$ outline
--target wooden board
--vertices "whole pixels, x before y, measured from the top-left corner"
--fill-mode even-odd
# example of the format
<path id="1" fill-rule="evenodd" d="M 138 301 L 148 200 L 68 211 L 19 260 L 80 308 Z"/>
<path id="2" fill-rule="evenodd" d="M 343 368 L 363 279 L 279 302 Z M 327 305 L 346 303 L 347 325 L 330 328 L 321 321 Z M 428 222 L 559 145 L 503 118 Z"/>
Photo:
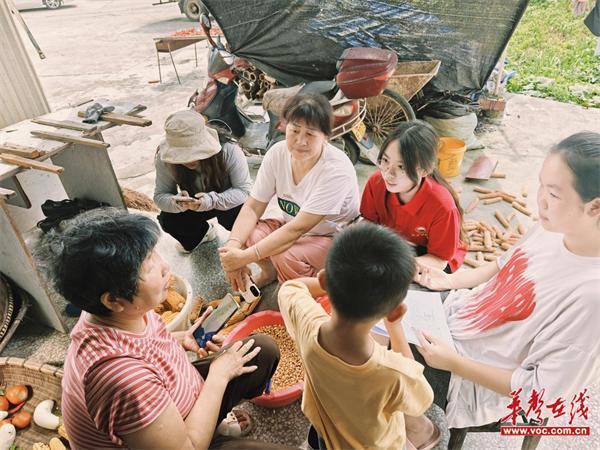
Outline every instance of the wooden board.
<path id="1" fill-rule="evenodd" d="M 60 316 L 58 309 L 50 299 L 44 283 L 39 274 L 30 252 L 21 235 L 16 230 L 16 226 L 12 221 L 4 201 L 0 199 L 0 237 L 0 271 L 5 274 L 23 289 L 27 291 L 35 300 L 32 306 L 34 315 L 40 321 L 46 325 L 62 332 L 66 332 L 66 327 Z"/>
<path id="2" fill-rule="evenodd" d="M 29 209 L 32 205 L 30 200 L 17 177 L 15 176 L 5 180 L 0 181 L 0 186 L 3 190 L 11 192 L 16 195 L 10 196 L 7 200 L 7 204 L 20 207 L 20 208 Z"/>
<path id="3" fill-rule="evenodd" d="M 34 159 L 46 153 L 45 151 L 31 147 L 24 146 L 16 144 L 9 143 L 0 144 L 0 153 L 7 153 L 12 154 L 26 158 Z"/>
<path id="4" fill-rule="evenodd" d="M 86 146 L 107 149 L 110 145 L 109 143 L 97 140 L 53 132 L 38 130 L 32 130 L 30 135 L 40 138 L 52 140 L 69 143 L 81 144 Z"/>
<path id="5" fill-rule="evenodd" d="M 140 117 L 117 113 L 112 113 L 103 113 L 100 118 L 100 120 L 109 122 L 121 125 L 128 125 L 144 127 L 152 125 L 152 121 L 146 118 Z M 78 111 L 78 116 L 83 118 L 87 116 L 86 115 L 85 111 Z"/>
<path id="6" fill-rule="evenodd" d="M 124 200 L 107 151 L 86 151 L 79 145 L 75 144 L 52 158 L 55 163 L 64 167 L 65 172 L 59 176 L 63 186 L 69 198 L 81 197 L 107 203 L 112 206 L 125 208 Z"/>
<path id="7" fill-rule="evenodd" d="M 51 126 L 56 128 L 60 128 L 74 130 L 78 131 L 89 132 L 95 130 L 96 126 L 92 124 L 80 123 L 74 121 L 66 120 L 56 120 L 41 118 L 35 118 L 30 120 L 31 122 L 42 125 Z"/>
<path id="8" fill-rule="evenodd" d="M 0 153 L 0 161 L 11 164 L 16 165 L 22 168 L 26 168 L 45 171 L 58 174 L 64 171 L 63 167 L 57 166 L 52 164 L 34 160 L 25 158 L 15 155 Z"/>

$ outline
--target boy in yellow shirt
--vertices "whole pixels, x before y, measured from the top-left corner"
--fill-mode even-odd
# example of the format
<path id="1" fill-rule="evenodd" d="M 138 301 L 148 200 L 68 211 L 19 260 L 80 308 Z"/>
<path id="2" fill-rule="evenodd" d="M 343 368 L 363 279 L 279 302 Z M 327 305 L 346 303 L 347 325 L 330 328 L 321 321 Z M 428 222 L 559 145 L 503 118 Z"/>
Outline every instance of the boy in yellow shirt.
<path id="1" fill-rule="evenodd" d="M 393 232 L 378 225 L 364 223 L 347 228 L 336 237 L 328 254 L 325 267 L 316 277 L 286 281 L 279 290 L 278 299 L 287 330 L 295 341 L 305 368 L 305 388 L 302 403 L 303 411 L 329 450 L 366 448 L 371 449 L 412 449 L 426 450 L 436 445 L 440 435 L 439 431 L 423 414 L 432 402 L 434 393 L 423 375 L 423 366 L 414 360 L 403 334 L 400 321 L 407 309 L 403 302 L 415 271 L 413 252 L 403 239 Z M 383 317 L 389 333 L 392 351 L 376 343 L 370 335 L 370 330 Z M 331 318 L 315 300 L 315 296 L 329 294 L 332 307 Z M 406 442 L 406 429 L 412 442 Z"/>

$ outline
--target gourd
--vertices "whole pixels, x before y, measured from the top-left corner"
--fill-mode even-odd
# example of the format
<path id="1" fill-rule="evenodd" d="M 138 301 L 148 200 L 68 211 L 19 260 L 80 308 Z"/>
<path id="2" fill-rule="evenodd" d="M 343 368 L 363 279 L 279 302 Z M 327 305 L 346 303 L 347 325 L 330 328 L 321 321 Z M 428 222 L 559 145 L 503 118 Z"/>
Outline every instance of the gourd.
<path id="1" fill-rule="evenodd" d="M 33 418 L 34 423 L 39 426 L 46 429 L 55 430 L 59 427 L 60 423 L 60 418 L 52 413 L 52 409 L 54 405 L 54 401 L 50 399 L 41 402 L 37 405 L 34 411 Z"/>
<path id="2" fill-rule="evenodd" d="M 0 450 L 9 450 L 15 440 L 16 436 L 16 431 L 15 427 L 11 424 L 5 424 L 0 427 Z"/>

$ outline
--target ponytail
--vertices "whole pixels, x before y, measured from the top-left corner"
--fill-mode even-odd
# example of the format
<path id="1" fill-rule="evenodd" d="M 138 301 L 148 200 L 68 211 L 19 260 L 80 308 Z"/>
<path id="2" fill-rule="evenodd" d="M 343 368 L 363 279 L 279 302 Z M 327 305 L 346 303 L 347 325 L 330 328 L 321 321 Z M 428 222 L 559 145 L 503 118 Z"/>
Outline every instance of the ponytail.
<path id="1" fill-rule="evenodd" d="M 460 202 L 459 196 L 453 188 L 439 172 L 437 168 L 434 168 L 430 175 L 433 180 L 447 189 L 451 195 L 454 201 L 456 207 L 459 213 L 460 223 L 460 240 L 464 243 L 468 243 L 468 237 L 465 231 L 464 226 L 464 212 Z"/>

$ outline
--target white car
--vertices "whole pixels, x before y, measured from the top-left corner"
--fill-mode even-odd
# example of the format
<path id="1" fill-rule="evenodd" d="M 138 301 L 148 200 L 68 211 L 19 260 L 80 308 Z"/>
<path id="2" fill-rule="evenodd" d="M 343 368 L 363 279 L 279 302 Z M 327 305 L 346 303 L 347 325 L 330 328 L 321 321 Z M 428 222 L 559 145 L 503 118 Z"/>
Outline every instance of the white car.
<path id="1" fill-rule="evenodd" d="M 43 6 L 49 9 L 57 9 L 61 7 L 63 3 L 63 0 L 12 0 L 17 9 L 20 10 L 39 8 Z"/>

